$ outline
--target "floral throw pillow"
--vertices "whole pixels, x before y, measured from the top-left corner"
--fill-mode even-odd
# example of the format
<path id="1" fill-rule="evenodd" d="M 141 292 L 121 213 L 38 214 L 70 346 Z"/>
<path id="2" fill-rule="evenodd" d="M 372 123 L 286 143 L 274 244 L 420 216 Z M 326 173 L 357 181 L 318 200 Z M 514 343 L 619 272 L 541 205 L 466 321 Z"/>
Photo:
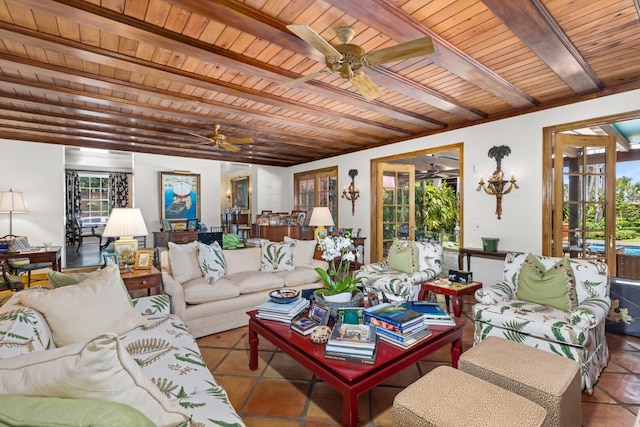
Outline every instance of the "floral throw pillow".
<path id="1" fill-rule="evenodd" d="M 222 249 L 216 240 L 212 244 L 208 245 L 198 242 L 197 250 L 197 254 L 199 265 L 204 277 L 210 284 L 214 283 L 226 274 L 226 264 Z"/>
<path id="2" fill-rule="evenodd" d="M 261 244 L 262 251 L 261 264 L 261 271 L 265 272 L 284 271 L 288 271 L 296 269 L 293 263 L 293 249 L 297 243 L 295 242 L 279 243 L 264 241 Z"/>

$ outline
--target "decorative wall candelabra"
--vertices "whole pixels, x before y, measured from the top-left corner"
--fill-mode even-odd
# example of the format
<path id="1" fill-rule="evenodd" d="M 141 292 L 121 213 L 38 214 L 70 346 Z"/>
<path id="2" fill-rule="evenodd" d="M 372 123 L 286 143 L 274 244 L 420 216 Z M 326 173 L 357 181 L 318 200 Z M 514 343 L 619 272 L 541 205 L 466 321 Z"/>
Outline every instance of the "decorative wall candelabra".
<path id="1" fill-rule="evenodd" d="M 355 186 L 355 178 L 358 174 L 358 171 L 356 169 L 352 169 L 347 173 L 351 178 L 351 183 L 348 188 L 343 188 L 342 197 L 346 199 L 351 201 L 352 205 L 352 217 L 355 213 L 355 201 L 359 198 L 360 194 L 360 190 Z"/>
<path id="2" fill-rule="evenodd" d="M 495 158 L 497 166 L 496 170 L 491 174 L 486 184 L 481 175 L 477 191 L 484 190 L 487 195 L 496 195 L 496 214 L 498 219 L 501 219 L 502 209 L 502 199 L 503 195 L 507 194 L 514 188 L 518 189 L 519 188 L 513 173 L 512 172 L 509 180 L 505 180 L 503 171 L 501 169 L 501 163 L 502 159 L 510 154 L 512 150 L 507 146 L 504 145 L 500 146 L 494 146 L 489 150 L 488 155 L 491 158 Z"/>

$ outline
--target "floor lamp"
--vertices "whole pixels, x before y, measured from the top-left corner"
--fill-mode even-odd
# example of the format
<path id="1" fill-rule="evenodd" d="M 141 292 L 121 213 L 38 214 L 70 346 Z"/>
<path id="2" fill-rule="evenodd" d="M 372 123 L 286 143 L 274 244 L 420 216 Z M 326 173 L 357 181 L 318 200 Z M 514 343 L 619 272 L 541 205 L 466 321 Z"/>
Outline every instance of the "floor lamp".
<path id="1" fill-rule="evenodd" d="M 10 231 L 9 236 L 13 236 L 12 227 L 12 217 L 13 213 L 24 213 L 28 212 L 26 204 L 24 200 L 22 192 L 15 192 L 11 189 L 8 191 L 4 191 L 0 192 L 0 213 L 9 213 L 10 225 Z"/>

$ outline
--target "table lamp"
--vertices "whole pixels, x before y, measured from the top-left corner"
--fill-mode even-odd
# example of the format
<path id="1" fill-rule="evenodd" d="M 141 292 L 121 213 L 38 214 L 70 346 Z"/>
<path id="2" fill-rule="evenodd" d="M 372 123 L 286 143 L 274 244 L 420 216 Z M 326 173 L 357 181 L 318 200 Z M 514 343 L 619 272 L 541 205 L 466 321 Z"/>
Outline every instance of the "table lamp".
<path id="1" fill-rule="evenodd" d="M 10 230 L 9 235 L 13 236 L 12 227 L 12 217 L 13 213 L 24 213 L 28 212 L 26 204 L 24 200 L 22 192 L 15 192 L 11 189 L 8 191 L 4 191 L 0 192 L 0 213 L 9 213 L 10 225 Z"/>
<path id="2" fill-rule="evenodd" d="M 310 226 L 315 226 L 314 238 L 318 242 L 327 235 L 326 226 L 333 226 L 334 222 L 330 211 L 328 207 L 314 207 L 311 216 L 309 223 Z"/>
<path id="3" fill-rule="evenodd" d="M 114 253 L 121 253 L 124 251 L 135 251 L 138 247 L 138 242 L 133 236 L 146 236 L 148 233 L 143 217 L 139 208 L 114 208 L 111 213 L 107 222 L 103 235 L 105 237 L 120 238 L 114 242 Z"/>

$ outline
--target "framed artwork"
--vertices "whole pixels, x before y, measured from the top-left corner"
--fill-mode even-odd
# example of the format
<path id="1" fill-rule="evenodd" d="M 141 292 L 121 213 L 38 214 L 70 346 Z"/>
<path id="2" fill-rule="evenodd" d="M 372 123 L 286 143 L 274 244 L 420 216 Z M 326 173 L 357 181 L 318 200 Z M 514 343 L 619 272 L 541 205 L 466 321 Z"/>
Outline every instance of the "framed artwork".
<path id="1" fill-rule="evenodd" d="M 172 229 L 170 221 L 166 220 L 162 221 L 163 230 L 166 231 L 171 231 Z"/>
<path id="2" fill-rule="evenodd" d="M 327 325 L 330 315 L 330 309 L 314 302 L 311 306 L 308 316 L 311 319 L 319 323 L 319 325 Z"/>
<path id="3" fill-rule="evenodd" d="M 250 197 L 249 176 L 240 177 L 231 179 L 231 194 L 232 206 L 242 209 L 250 209 Z"/>
<path id="4" fill-rule="evenodd" d="M 173 231 L 186 231 L 187 229 L 187 222 L 185 221 L 178 221 L 180 222 L 175 222 L 173 225 Z"/>
<path id="5" fill-rule="evenodd" d="M 113 264 L 117 266 L 119 265 L 118 257 L 119 259 L 119 254 L 115 253 L 103 253 L 103 257 L 105 265 L 108 265 Z"/>
<path id="6" fill-rule="evenodd" d="M 298 220 L 298 225 L 302 226 L 305 225 L 306 219 L 306 212 L 299 212 L 298 215 L 297 222 Z"/>
<path id="7" fill-rule="evenodd" d="M 187 230 L 190 231 L 196 231 L 198 228 L 198 224 L 197 219 L 189 219 L 187 222 Z"/>
<path id="8" fill-rule="evenodd" d="M 136 251 L 136 257 L 135 270 L 146 270 L 151 269 L 153 262 L 154 252 L 156 251 L 150 249 L 148 250 L 145 249 Z"/>
<path id="9" fill-rule="evenodd" d="M 200 193 L 200 174 L 169 172 L 161 172 L 161 220 L 184 220 L 200 218 L 200 206 L 201 202 Z"/>

